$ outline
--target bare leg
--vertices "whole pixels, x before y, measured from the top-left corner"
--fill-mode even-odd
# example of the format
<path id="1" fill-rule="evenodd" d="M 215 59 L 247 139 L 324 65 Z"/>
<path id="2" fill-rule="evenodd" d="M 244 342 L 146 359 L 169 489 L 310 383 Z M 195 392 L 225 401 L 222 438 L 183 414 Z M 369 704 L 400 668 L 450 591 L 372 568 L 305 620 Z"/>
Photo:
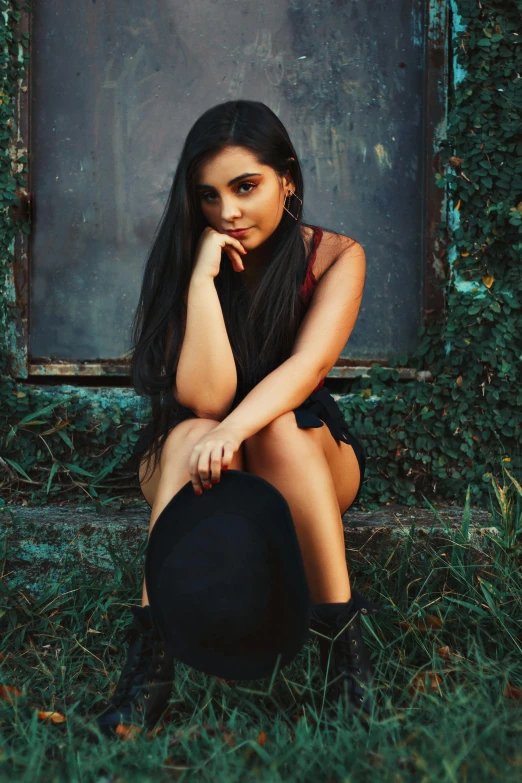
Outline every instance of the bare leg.
<path id="1" fill-rule="evenodd" d="M 189 460 L 194 444 L 202 437 L 203 433 L 214 428 L 220 422 L 208 419 L 192 419 L 185 422 L 181 422 L 169 435 L 162 449 L 160 461 L 158 468 L 161 472 L 153 502 L 148 534 L 149 536 L 160 514 L 172 498 L 190 479 L 188 467 Z M 243 455 L 241 449 L 234 454 L 229 467 L 238 470 L 243 470 Z M 142 594 L 142 606 L 148 605 L 149 602 L 144 579 Z"/>
<path id="2" fill-rule="evenodd" d="M 264 478 L 275 486 L 285 498 L 289 505 L 302 554 L 312 601 L 316 603 L 343 602 L 350 600 L 351 593 L 341 515 L 331 472 L 319 440 L 320 435 L 316 429 L 298 429 L 295 424 L 295 418 L 292 412 L 291 417 L 282 416 L 245 442 L 245 463 L 248 471 Z"/>

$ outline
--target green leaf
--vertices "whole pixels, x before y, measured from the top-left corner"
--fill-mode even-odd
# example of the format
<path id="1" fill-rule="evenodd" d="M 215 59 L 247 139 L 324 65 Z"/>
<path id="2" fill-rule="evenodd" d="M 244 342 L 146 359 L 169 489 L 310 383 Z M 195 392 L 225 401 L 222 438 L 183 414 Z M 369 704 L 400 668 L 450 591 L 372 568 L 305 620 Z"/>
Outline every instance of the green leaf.
<path id="1" fill-rule="evenodd" d="M 74 446 L 70 439 L 66 433 L 63 429 L 59 429 L 61 430 L 58 430 L 58 434 L 67 445 L 72 449 L 74 449 Z"/>
<path id="2" fill-rule="evenodd" d="M 10 443 L 17 431 L 18 427 L 16 425 L 12 426 L 7 436 L 6 441 L 6 447 Z"/>
<path id="3" fill-rule="evenodd" d="M 54 462 L 52 466 L 47 484 L 46 490 L 46 494 L 48 494 L 51 486 L 52 480 L 59 468 L 59 464 L 58 462 Z"/>
<path id="4" fill-rule="evenodd" d="M 18 472 L 30 481 L 32 481 L 30 478 L 20 465 L 14 461 L 6 457 L 2 458 L 8 463 Z"/>
<path id="5" fill-rule="evenodd" d="M 497 608 L 489 590 L 488 590 L 484 584 L 479 585 L 490 608 L 494 614 L 497 614 Z"/>
<path id="6" fill-rule="evenodd" d="M 45 414 L 52 411 L 56 406 L 60 404 L 60 401 L 56 400 L 58 401 L 51 403 L 43 408 L 33 413 L 29 414 L 21 420 L 18 424 L 21 425 L 36 418 Z"/>
<path id="7" fill-rule="evenodd" d="M 88 486 L 94 486 L 100 482 L 105 476 L 111 472 L 116 465 L 120 462 L 120 458 L 118 456 L 113 460 L 94 477 L 94 481 Z"/>
<path id="8" fill-rule="evenodd" d="M 69 463 L 65 463 L 64 461 L 63 466 L 65 467 L 72 471 L 81 475 L 87 476 L 92 478 L 93 474 L 76 465 Z"/>
<path id="9" fill-rule="evenodd" d="M 482 616 L 488 616 L 488 612 L 481 607 L 472 604 L 466 601 L 465 601 L 451 597 L 447 595 L 443 596 L 444 600 L 452 602 L 465 607 L 474 612 Z"/>

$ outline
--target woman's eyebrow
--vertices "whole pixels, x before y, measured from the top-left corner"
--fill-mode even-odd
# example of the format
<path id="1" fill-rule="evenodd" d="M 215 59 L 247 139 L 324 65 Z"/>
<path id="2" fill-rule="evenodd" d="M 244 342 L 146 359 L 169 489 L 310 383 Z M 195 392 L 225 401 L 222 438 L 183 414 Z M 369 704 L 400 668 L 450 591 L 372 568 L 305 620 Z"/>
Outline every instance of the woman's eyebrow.
<path id="1" fill-rule="evenodd" d="M 228 186 L 230 186 L 242 179 L 247 177 L 260 176 L 260 173 L 245 173 L 232 179 L 228 182 Z M 201 189 L 214 189 L 212 185 L 200 184 L 196 185 L 196 189 L 200 190 Z"/>

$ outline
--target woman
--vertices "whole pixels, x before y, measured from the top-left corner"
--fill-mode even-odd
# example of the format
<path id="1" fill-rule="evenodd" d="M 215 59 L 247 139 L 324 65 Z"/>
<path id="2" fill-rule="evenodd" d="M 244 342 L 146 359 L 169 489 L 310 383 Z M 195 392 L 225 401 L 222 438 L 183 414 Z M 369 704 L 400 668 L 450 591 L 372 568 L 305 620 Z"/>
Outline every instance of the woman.
<path id="1" fill-rule="evenodd" d="M 197 494 L 209 491 L 227 468 L 252 472 L 275 484 L 289 504 L 303 556 L 312 602 L 325 607 L 332 622 L 347 605 L 353 610 L 341 516 L 358 496 L 366 467 L 362 445 L 349 431 L 339 408 L 323 384 L 354 328 L 362 297 L 365 277 L 365 254 L 360 244 L 349 237 L 302 223 L 303 180 L 296 152 L 280 119 L 264 103 L 240 100 L 222 103 L 206 111 L 191 128 L 182 150 L 169 198 L 147 262 L 133 328 L 132 379 L 137 393 L 151 398 L 152 419 L 137 442 L 130 464 L 136 468 L 141 490 L 151 508 L 150 531 L 170 499 L 190 480 Z M 130 720 L 133 706 L 152 727 L 166 704 L 173 675 L 173 661 L 152 627 L 144 583 L 141 607 L 134 607 L 129 655 L 111 704 L 99 725 L 106 727 Z M 356 661 L 337 661 L 346 681 L 354 664 L 365 683 L 371 673 L 359 633 L 354 643 L 362 648 Z M 347 690 L 355 693 L 352 679 Z"/>

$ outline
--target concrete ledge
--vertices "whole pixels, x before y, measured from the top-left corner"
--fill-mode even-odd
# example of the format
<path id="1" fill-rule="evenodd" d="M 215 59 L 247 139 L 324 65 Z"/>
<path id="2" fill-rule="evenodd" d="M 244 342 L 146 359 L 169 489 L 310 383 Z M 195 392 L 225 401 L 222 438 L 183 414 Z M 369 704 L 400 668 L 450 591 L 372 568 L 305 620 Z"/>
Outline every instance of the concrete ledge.
<path id="1" fill-rule="evenodd" d="M 0 512 L 0 525 L 2 553 L 2 571 L 0 577 L 12 587 L 40 595 L 75 567 L 88 581 L 103 576 L 110 579 L 115 573 L 112 551 L 116 560 L 116 568 L 132 568 L 142 577 L 150 510 L 146 504 L 121 511 L 96 509 L 91 506 L 50 506 L 35 508 L 24 506 L 9 506 Z M 412 554 L 428 540 L 447 539 L 447 530 L 455 531 L 462 526 L 463 508 L 455 506 L 438 507 L 435 514 L 431 509 L 398 505 L 387 506 L 377 510 L 364 511 L 354 504 L 343 517 L 348 563 L 356 564 L 374 557 L 388 556 L 395 549 L 401 550 L 414 522 L 415 527 L 412 539 Z M 483 540 L 499 532 L 492 526 L 489 512 L 472 507 L 469 537 L 479 549 Z"/>

